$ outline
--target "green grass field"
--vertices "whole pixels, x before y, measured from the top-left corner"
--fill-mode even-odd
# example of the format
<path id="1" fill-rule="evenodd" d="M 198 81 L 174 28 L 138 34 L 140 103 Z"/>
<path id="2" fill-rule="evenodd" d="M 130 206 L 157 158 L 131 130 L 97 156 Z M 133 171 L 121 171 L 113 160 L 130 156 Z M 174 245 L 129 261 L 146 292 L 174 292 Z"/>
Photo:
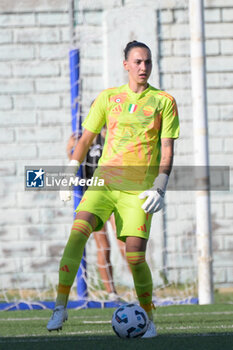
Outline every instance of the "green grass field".
<path id="1" fill-rule="evenodd" d="M 148 350 L 152 349 L 167 350 L 191 350 L 195 349 L 202 350 L 217 350 L 221 349 L 228 350 L 233 349 L 233 304 L 219 304 L 204 306 L 195 305 L 160 307 L 155 313 L 155 321 L 158 332 L 158 337 L 151 339 L 136 339 L 124 340 L 119 338 L 113 333 L 110 321 L 114 309 L 96 309 L 74 310 L 69 310 L 69 320 L 64 325 L 62 331 L 49 333 L 46 329 L 47 321 L 51 314 L 51 310 L 0 312 L 0 350 L 32 350 L 41 349 L 45 350 L 82 349 L 88 350 L 119 349 L 135 350 L 140 349 Z"/>

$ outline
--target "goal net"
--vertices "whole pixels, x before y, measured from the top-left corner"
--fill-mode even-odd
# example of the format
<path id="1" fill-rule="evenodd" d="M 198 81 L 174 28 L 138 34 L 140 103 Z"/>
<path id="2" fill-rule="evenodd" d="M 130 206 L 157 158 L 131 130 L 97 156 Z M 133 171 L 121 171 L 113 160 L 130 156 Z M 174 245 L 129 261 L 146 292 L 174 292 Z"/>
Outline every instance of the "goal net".
<path id="1" fill-rule="evenodd" d="M 113 1 L 81 1 L 74 1 L 73 12 L 69 12 L 70 20 L 70 36 L 73 49 L 78 49 L 80 56 L 79 96 L 77 96 L 78 108 L 76 124 L 79 129 L 81 114 L 83 119 L 87 114 L 91 103 L 102 89 L 124 83 L 126 78 L 121 64 L 123 57 L 123 49 L 128 41 L 135 40 L 144 41 L 152 50 L 154 67 L 150 83 L 168 92 L 176 98 L 180 115 L 185 115 L 181 139 L 177 141 L 175 148 L 175 167 L 192 164 L 192 145 L 190 141 L 191 110 L 189 32 L 187 1 L 158 1 L 156 5 L 154 1 L 148 1 L 152 7 L 144 5 L 144 1 L 122 1 L 121 5 Z M 153 217 L 147 253 L 147 260 L 152 272 L 153 280 L 153 301 L 158 304 L 197 302 L 197 264 L 195 230 L 195 200 L 193 191 L 177 191 L 173 188 L 166 195 L 165 208 Z M 70 307 L 96 307 L 112 306 L 116 302 L 136 300 L 131 273 L 124 256 L 123 248 L 117 242 L 114 224 L 108 221 L 105 227 L 106 231 L 98 234 L 104 238 L 98 240 L 92 234 L 87 244 L 84 267 L 80 269 L 81 278 L 87 285 L 85 298 L 77 295 L 77 286 L 80 276 L 73 286 L 70 297 Z M 11 264 L 8 268 L 7 277 L 4 273 L 4 281 L 0 288 L 0 308 L 5 309 L 19 308 L 22 302 L 29 308 L 51 307 L 51 302 L 55 300 L 58 281 L 58 270 L 59 262 L 72 222 L 73 214 L 71 205 L 65 209 L 70 212 L 70 226 L 66 224 L 66 239 L 61 239 L 58 250 L 46 249 L 48 231 L 40 230 L 38 222 L 37 232 L 41 233 L 40 240 L 45 242 L 46 257 L 43 265 L 36 269 L 38 258 L 44 257 L 32 256 L 29 263 L 21 261 L 19 256 L 11 257 Z M 55 198 L 53 193 L 39 194 L 35 192 L 34 196 L 41 196 L 43 202 L 48 200 L 49 204 Z M 77 198 L 81 198 L 80 193 L 74 193 Z M 189 136 L 185 138 L 185 130 Z"/>

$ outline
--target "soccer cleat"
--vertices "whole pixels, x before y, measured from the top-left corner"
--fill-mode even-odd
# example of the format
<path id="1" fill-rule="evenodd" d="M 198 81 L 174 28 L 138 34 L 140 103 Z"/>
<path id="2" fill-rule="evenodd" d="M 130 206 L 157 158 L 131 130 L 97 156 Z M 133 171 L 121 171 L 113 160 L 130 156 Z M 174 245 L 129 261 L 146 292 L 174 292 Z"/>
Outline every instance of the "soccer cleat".
<path id="1" fill-rule="evenodd" d="M 55 308 L 51 317 L 47 325 L 48 332 L 49 331 L 57 330 L 58 331 L 62 329 L 63 321 L 64 323 L 67 319 L 68 321 L 68 315 L 67 311 L 65 307 L 61 305 L 60 305 L 56 307 Z"/>
<path id="2" fill-rule="evenodd" d="M 143 338 L 152 338 L 157 336 L 156 328 L 152 320 L 149 320 L 149 324 L 146 332 L 142 337 Z"/>

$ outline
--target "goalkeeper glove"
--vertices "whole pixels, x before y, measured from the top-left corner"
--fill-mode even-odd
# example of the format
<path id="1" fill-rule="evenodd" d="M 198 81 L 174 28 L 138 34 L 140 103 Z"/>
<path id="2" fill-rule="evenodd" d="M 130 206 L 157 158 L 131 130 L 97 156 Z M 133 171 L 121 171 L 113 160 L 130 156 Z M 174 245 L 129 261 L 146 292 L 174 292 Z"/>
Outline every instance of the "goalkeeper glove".
<path id="1" fill-rule="evenodd" d="M 65 202 L 71 200 L 71 190 L 61 190 L 61 188 L 59 192 L 60 198 L 61 200 Z M 74 174 L 75 176 L 77 172 L 80 166 L 80 165 L 79 161 L 73 159 L 73 160 L 70 161 L 67 168 L 66 167 L 66 172 L 70 172 L 69 167 L 71 167 L 71 165 L 74 169 Z"/>
<path id="2" fill-rule="evenodd" d="M 156 178 L 153 184 L 152 188 L 143 192 L 139 195 L 139 198 L 142 199 L 147 198 L 141 207 L 145 212 L 145 213 L 149 213 L 152 214 L 161 210 L 164 204 L 164 198 L 168 181 L 169 177 L 167 174 L 161 173 Z"/>

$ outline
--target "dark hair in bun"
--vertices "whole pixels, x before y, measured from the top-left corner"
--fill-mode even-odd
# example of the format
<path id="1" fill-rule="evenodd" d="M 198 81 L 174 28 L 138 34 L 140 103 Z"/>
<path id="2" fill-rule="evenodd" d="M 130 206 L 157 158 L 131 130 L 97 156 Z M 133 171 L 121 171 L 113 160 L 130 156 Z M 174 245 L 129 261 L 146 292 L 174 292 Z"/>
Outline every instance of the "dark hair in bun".
<path id="1" fill-rule="evenodd" d="M 124 54 L 125 60 L 127 60 L 129 55 L 130 50 L 137 47 L 146 48 L 151 54 L 151 52 L 148 46 L 145 44 L 141 42 L 139 42 L 135 40 L 133 41 L 128 43 L 125 48 L 124 50 Z"/>

